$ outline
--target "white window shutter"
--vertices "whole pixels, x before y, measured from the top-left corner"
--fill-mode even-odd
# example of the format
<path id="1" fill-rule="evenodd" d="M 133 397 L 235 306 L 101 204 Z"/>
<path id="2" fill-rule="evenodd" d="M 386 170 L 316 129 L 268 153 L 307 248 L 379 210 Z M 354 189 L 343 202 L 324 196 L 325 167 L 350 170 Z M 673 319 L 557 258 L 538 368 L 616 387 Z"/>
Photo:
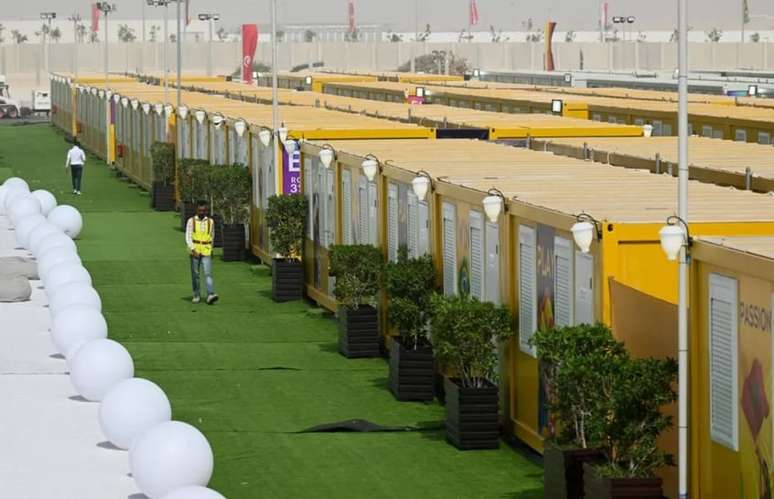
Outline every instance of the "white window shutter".
<path id="1" fill-rule="evenodd" d="M 480 300 L 484 300 L 484 261 L 483 248 L 484 244 L 483 237 L 483 217 L 480 212 L 470 211 L 469 230 L 470 258 L 470 295 Z"/>
<path id="2" fill-rule="evenodd" d="M 369 239 L 368 243 L 375 246 L 379 246 L 378 235 L 378 221 L 377 206 L 378 200 L 377 187 L 376 183 L 368 182 L 368 231 Z"/>
<path id="3" fill-rule="evenodd" d="M 555 260 L 554 283 L 554 305 L 555 323 L 556 327 L 563 327 L 573 325 L 573 304 L 574 300 L 573 291 L 573 244 L 570 240 L 556 236 L 554 242 L 554 256 Z"/>
<path id="4" fill-rule="evenodd" d="M 444 294 L 448 296 L 456 295 L 457 291 L 457 261 L 456 220 L 455 205 L 448 203 L 443 203 L 443 282 Z"/>
<path id="5" fill-rule="evenodd" d="M 358 192 L 358 233 L 357 244 L 367 244 L 369 240 L 368 229 L 368 196 L 367 183 L 365 178 L 361 176 L 359 181 Z"/>
<path id="6" fill-rule="evenodd" d="M 327 239 L 327 229 L 326 204 L 324 197 L 325 189 L 324 182 L 325 178 L 321 168 L 317 164 L 313 162 L 312 167 L 315 172 L 315 178 L 316 180 L 314 189 L 318 196 L 312 199 L 316 199 L 316 206 L 314 207 L 317 211 L 319 219 L 318 220 L 319 225 L 318 232 L 319 244 L 324 247 Z"/>
<path id="7" fill-rule="evenodd" d="M 329 169 L 325 171 L 327 176 L 326 183 L 326 239 L 325 243 L 328 248 L 335 243 L 336 206 L 335 199 L 335 174 L 333 170 Z"/>
<path id="8" fill-rule="evenodd" d="M 407 242 L 408 256 L 411 258 L 416 258 L 419 256 L 418 251 L 418 241 L 419 231 L 417 223 L 418 215 L 418 199 L 413 192 L 409 191 L 407 194 Z"/>
<path id="9" fill-rule="evenodd" d="M 499 224 L 487 222 L 485 229 L 486 262 L 485 281 L 485 299 L 496 304 L 500 304 L 500 253 Z"/>
<path id="10" fill-rule="evenodd" d="M 537 327 L 537 302 L 536 279 L 536 243 L 535 228 L 523 225 L 519 225 L 519 232 L 518 256 L 519 266 L 518 270 L 519 278 L 519 337 L 520 349 L 535 358 L 536 352 L 529 342 Z"/>
<path id="11" fill-rule="evenodd" d="M 574 309 L 575 317 L 574 324 L 591 324 L 595 323 L 594 310 L 594 259 L 593 255 L 575 251 L 575 304 Z"/>
<path id="12" fill-rule="evenodd" d="M 733 450 L 738 451 L 738 340 L 737 283 L 735 279 L 715 274 L 709 274 L 709 288 L 710 299 L 709 316 L 710 430 L 712 440 Z"/>
<path id="13" fill-rule="evenodd" d="M 342 178 L 342 239 L 344 244 L 353 244 L 352 229 L 352 210 L 351 187 L 351 171 L 347 169 L 343 169 L 341 174 Z"/>
<path id="14" fill-rule="evenodd" d="M 392 262 L 396 262 L 398 258 L 398 192 L 397 185 L 390 183 L 388 187 L 387 240 L 388 259 Z"/>
<path id="15" fill-rule="evenodd" d="M 304 169 L 303 173 L 304 179 L 304 191 L 306 196 L 308 207 L 307 232 L 307 236 L 309 240 L 313 240 L 314 231 L 313 206 L 312 199 L 313 201 L 312 176 L 312 165 L 310 159 L 306 158 L 304 162 Z"/>
<path id="16" fill-rule="evenodd" d="M 430 253 L 429 244 L 430 218 L 429 217 L 429 207 L 427 202 L 422 201 L 418 203 L 418 210 L 417 212 L 418 216 L 417 223 L 418 229 L 417 252 L 418 256 L 422 256 Z"/>

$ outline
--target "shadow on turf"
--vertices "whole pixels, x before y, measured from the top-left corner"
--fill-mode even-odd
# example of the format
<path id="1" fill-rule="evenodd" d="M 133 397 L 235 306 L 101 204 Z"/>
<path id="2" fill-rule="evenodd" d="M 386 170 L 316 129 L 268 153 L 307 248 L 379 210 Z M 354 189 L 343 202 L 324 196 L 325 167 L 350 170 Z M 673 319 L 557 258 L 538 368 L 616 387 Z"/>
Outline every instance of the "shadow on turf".
<path id="1" fill-rule="evenodd" d="M 123 450 L 117 447 L 110 442 L 108 441 L 105 441 L 97 443 L 97 447 L 108 450 L 122 451 L 123 453 Z"/>

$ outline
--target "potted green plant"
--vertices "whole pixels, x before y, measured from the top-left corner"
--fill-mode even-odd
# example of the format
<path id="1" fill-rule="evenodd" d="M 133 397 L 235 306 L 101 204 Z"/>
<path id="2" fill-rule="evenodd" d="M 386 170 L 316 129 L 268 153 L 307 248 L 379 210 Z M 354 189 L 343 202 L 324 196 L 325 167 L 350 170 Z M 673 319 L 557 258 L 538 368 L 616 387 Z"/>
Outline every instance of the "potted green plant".
<path id="1" fill-rule="evenodd" d="M 205 199 L 205 194 L 203 190 L 204 185 L 201 180 L 202 180 L 204 169 L 210 165 L 207 161 L 194 159 L 181 159 L 178 166 L 177 181 L 180 198 L 180 209 L 181 229 L 184 230 L 188 219 L 195 215 L 195 203 L 201 199 Z"/>
<path id="2" fill-rule="evenodd" d="M 385 274 L 385 286 L 388 299 L 388 319 L 391 326 L 397 329 L 399 334 L 390 344 L 389 379 L 389 388 L 397 400 L 406 401 L 416 400 L 423 401 L 433 400 L 434 370 L 434 359 L 432 346 L 428 339 L 430 301 L 435 283 L 435 272 L 432 257 L 428 255 L 417 258 L 409 258 L 406 247 L 400 247 L 397 261 L 388 263 Z"/>
<path id="3" fill-rule="evenodd" d="M 175 189 L 174 184 L 175 162 L 175 147 L 173 143 L 158 142 L 154 142 L 151 147 L 151 152 L 153 175 L 152 190 L 151 197 L 152 207 L 158 211 L 173 211 L 175 207 Z"/>
<path id="4" fill-rule="evenodd" d="M 616 374 L 620 362 L 626 361 L 627 356 L 623 343 L 615 340 L 609 328 L 602 324 L 582 325 L 537 331 L 529 342 L 536 348 L 546 405 L 549 412 L 548 433 L 544 448 L 544 488 L 546 497 L 575 499 L 584 497 L 584 463 L 601 461 L 603 457 L 602 442 L 604 438 L 602 419 L 604 410 L 604 402 L 598 387 Z"/>
<path id="5" fill-rule="evenodd" d="M 632 497 L 658 499 L 663 497 L 662 480 L 655 475 L 662 467 L 674 465 L 674 457 L 658 447 L 658 437 L 673 424 L 672 417 L 661 412 L 665 406 L 674 402 L 677 397 L 675 390 L 678 368 L 677 362 L 672 358 L 660 359 L 653 358 L 635 359 L 628 358 L 619 364 L 616 372 L 597 388 L 604 404 L 604 414 L 602 420 L 604 462 L 599 464 L 584 463 L 585 498 L 593 499 L 626 498 Z"/>
<path id="6" fill-rule="evenodd" d="M 384 273 L 384 257 L 379 249 L 370 245 L 333 245 L 330 250 L 330 275 L 336 278 L 334 289 L 334 295 L 338 302 L 339 334 L 339 351 L 347 358 L 374 357 L 379 355 L 380 338 L 378 312 L 376 307 L 377 299 Z"/>
<path id="7" fill-rule="evenodd" d="M 214 210 L 219 216 L 220 220 L 216 220 L 216 225 L 221 225 L 223 256 L 223 261 L 240 261 L 245 259 L 246 237 L 246 226 L 250 218 L 250 208 L 251 178 L 248 170 L 240 165 L 223 165 L 210 168 L 210 197 Z"/>
<path id="8" fill-rule="evenodd" d="M 272 259 L 272 296 L 275 301 L 281 302 L 302 299 L 304 287 L 303 265 L 301 261 L 308 209 L 308 202 L 306 196 L 302 194 L 292 195 L 274 195 L 269 198 L 266 219 L 270 232 L 270 236 L 273 250 L 278 256 Z"/>
<path id="9" fill-rule="evenodd" d="M 512 336 L 511 317 L 506 307 L 479 301 L 466 295 L 456 296 L 434 295 L 431 300 L 431 340 L 436 357 L 443 368 L 455 376 L 445 378 L 446 439 L 460 450 L 499 448 L 499 392 L 496 384 L 498 356 L 495 345 Z"/>

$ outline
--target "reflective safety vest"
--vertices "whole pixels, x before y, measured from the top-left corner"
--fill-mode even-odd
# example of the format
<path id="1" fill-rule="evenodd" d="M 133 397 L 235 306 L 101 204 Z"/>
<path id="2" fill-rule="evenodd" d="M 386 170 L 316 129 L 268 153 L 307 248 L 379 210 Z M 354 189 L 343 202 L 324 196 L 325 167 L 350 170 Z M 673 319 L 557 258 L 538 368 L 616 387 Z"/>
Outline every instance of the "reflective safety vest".
<path id="1" fill-rule="evenodd" d="M 203 256 L 209 256 L 212 254 L 213 244 L 213 226 L 214 222 L 211 218 L 206 217 L 202 220 L 200 220 L 195 216 L 191 219 L 193 224 L 192 241 L 195 251 Z"/>

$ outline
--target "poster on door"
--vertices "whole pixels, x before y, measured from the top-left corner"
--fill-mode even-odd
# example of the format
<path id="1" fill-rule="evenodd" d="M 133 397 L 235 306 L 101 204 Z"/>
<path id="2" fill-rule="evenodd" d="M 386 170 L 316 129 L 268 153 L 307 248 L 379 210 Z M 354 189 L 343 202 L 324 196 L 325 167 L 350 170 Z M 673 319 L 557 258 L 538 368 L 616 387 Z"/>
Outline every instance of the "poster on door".
<path id="1" fill-rule="evenodd" d="M 538 224 L 537 229 L 537 244 L 536 253 L 537 283 L 538 323 L 538 331 L 546 331 L 551 329 L 555 326 L 554 317 L 554 251 L 555 231 L 553 227 Z M 541 433 L 546 429 L 552 434 L 553 426 L 550 421 L 547 405 L 548 392 L 542 374 L 540 380 L 538 408 L 538 422 Z"/>

